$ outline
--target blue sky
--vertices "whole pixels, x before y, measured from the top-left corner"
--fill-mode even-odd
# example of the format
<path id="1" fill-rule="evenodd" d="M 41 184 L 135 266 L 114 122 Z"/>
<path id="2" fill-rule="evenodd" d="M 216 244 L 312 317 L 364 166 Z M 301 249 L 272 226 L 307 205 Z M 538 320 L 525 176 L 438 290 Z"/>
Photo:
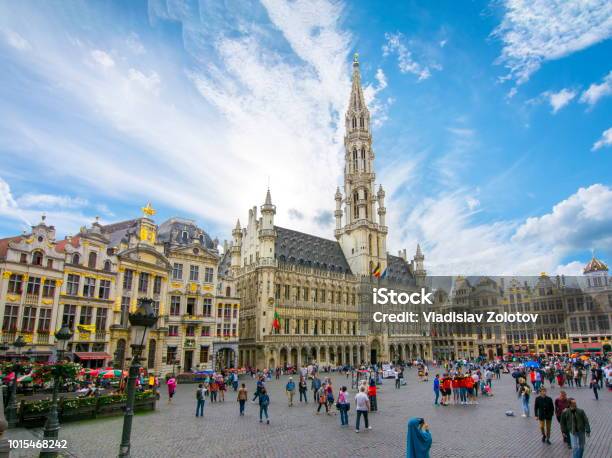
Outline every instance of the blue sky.
<path id="1" fill-rule="evenodd" d="M 386 188 L 390 252 L 406 247 L 411 254 L 419 241 L 425 252 L 427 266 L 432 273 L 496 274 L 577 273 L 593 251 L 606 261 L 612 259 L 612 115 L 612 3 L 604 1 L 384 2 L 275 1 L 176 1 L 120 2 L 39 2 L 1 3 L 0 12 L 0 237 L 20 233 L 44 213 L 62 237 L 99 216 L 104 223 L 135 217 L 149 199 L 158 211 L 157 222 L 174 215 L 196 219 L 213 237 L 228 238 L 238 216 L 245 220 L 248 208 L 262 204 L 268 182 L 277 208 L 277 224 L 331 238 L 334 188 L 342 182 L 342 122 L 350 88 L 350 63 L 354 52 L 359 52 L 363 80 L 373 118 L 377 179 Z"/>

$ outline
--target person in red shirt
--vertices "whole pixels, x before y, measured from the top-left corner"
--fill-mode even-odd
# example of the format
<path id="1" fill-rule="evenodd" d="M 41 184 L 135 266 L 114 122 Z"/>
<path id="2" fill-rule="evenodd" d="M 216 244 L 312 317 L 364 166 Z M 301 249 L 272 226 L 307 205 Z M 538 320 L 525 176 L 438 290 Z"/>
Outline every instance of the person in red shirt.
<path id="1" fill-rule="evenodd" d="M 443 395 L 441 405 L 446 406 L 448 405 L 452 391 L 452 383 L 451 379 L 448 374 L 444 374 L 442 381 Z"/>
<path id="2" fill-rule="evenodd" d="M 376 385 L 374 380 L 372 379 L 370 382 L 368 389 L 368 395 L 370 402 L 370 411 L 377 411 L 377 390 Z"/>
<path id="3" fill-rule="evenodd" d="M 452 379 L 452 381 L 453 401 L 455 404 L 459 403 L 460 395 L 460 390 L 461 376 L 460 374 L 456 374 Z"/>
<path id="4" fill-rule="evenodd" d="M 464 377 L 464 385 L 467 391 L 467 395 L 468 401 L 471 404 L 475 403 L 474 394 L 474 380 L 471 375 L 471 374 L 468 373 L 466 377 Z"/>

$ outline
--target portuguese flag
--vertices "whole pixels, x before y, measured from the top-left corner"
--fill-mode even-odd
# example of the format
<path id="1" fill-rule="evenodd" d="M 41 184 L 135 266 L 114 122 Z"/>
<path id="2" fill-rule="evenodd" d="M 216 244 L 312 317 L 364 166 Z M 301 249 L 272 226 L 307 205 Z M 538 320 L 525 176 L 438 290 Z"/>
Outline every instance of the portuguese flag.
<path id="1" fill-rule="evenodd" d="M 278 313 L 278 312 L 275 311 L 274 314 L 274 319 L 272 325 L 275 330 L 279 330 L 280 328 L 280 317 Z"/>

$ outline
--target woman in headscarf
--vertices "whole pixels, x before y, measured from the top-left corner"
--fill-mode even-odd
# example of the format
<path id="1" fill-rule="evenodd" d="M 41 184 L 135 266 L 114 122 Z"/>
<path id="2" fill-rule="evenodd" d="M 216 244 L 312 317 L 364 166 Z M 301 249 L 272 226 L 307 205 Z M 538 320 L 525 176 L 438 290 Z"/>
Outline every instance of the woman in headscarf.
<path id="1" fill-rule="evenodd" d="M 406 458 L 429 458 L 429 452 L 432 442 L 431 432 L 430 434 L 429 429 L 423 418 L 418 418 L 414 417 L 408 420 L 407 438 Z"/>

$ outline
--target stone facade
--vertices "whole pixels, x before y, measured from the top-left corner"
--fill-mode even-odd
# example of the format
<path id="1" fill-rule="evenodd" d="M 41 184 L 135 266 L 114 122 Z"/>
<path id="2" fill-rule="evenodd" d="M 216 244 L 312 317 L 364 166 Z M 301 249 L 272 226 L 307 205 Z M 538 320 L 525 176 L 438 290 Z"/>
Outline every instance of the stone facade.
<path id="1" fill-rule="evenodd" d="M 217 273 L 220 257 L 216 243 L 192 221 L 174 217 L 158 226 L 151 218 L 155 211 L 148 204 L 142 217 L 103 226 L 98 221 L 61 241 L 55 241 L 55 228 L 42 221 L 30 233 L 0 240 L 0 313 L 3 318 L 2 341 L 13 342 L 18 335 L 23 335 L 35 357 L 46 361 L 54 350 L 54 333 L 64 322 L 75 332 L 68 344 L 70 354 L 85 366 L 96 367 L 112 364 L 126 368 L 131 357 L 129 313 L 135 309 L 139 298 L 152 298 L 160 319 L 149 333 L 143 356 L 143 367 L 160 374 L 171 372 L 179 366 L 184 370 L 237 366 L 238 323 L 240 304 L 235 288 L 226 276 L 218 277 Z"/>
<path id="2" fill-rule="evenodd" d="M 431 340 L 426 326 L 372 324 L 372 314 L 379 309 L 372 306 L 372 287 L 379 286 L 393 287 L 397 291 L 417 291 L 425 285 L 424 257 L 419 247 L 413 260 L 408 262 L 405 249 L 399 256 L 391 256 L 386 252 L 385 194 L 381 185 L 376 192 L 370 116 L 364 99 L 360 79 L 359 64 L 356 58 L 353 64 L 353 80 L 348 111 L 346 115 L 344 195 L 338 187 L 335 197 L 336 240 L 330 240 L 276 226 L 274 222 L 276 211 L 269 189 L 259 214 L 257 207 L 250 208 L 245 228 L 238 221 L 232 233 L 233 238 L 226 270 L 230 273 L 241 301 L 239 365 L 252 367 L 301 366 L 315 361 L 321 364 L 347 364 L 356 365 L 370 361 L 383 361 L 392 359 L 427 358 L 431 356 Z"/>
<path id="3" fill-rule="evenodd" d="M 585 276 L 569 277 L 559 276 L 552 278 L 545 274 L 521 279 L 508 277 L 493 278 L 485 277 L 469 279 L 456 276 L 448 294 L 442 287 L 436 291 L 434 309 L 439 313 L 464 312 L 481 313 L 491 311 L 501 313 L 538 313 L 537 323 L 504 323 L 464 324 L 436 323 L 432 329 L 435 359 L 468 358 L 482 356 L 489 358 L 511 355 L 589 351 L 594 352 L 611 351 L 612 335 L 610 328 L 612 316 L 612 283 L 607 274 L 607 267 L 599 260 L 599 270 L 592 270 L 592 260 L 584 269 Z"/>

